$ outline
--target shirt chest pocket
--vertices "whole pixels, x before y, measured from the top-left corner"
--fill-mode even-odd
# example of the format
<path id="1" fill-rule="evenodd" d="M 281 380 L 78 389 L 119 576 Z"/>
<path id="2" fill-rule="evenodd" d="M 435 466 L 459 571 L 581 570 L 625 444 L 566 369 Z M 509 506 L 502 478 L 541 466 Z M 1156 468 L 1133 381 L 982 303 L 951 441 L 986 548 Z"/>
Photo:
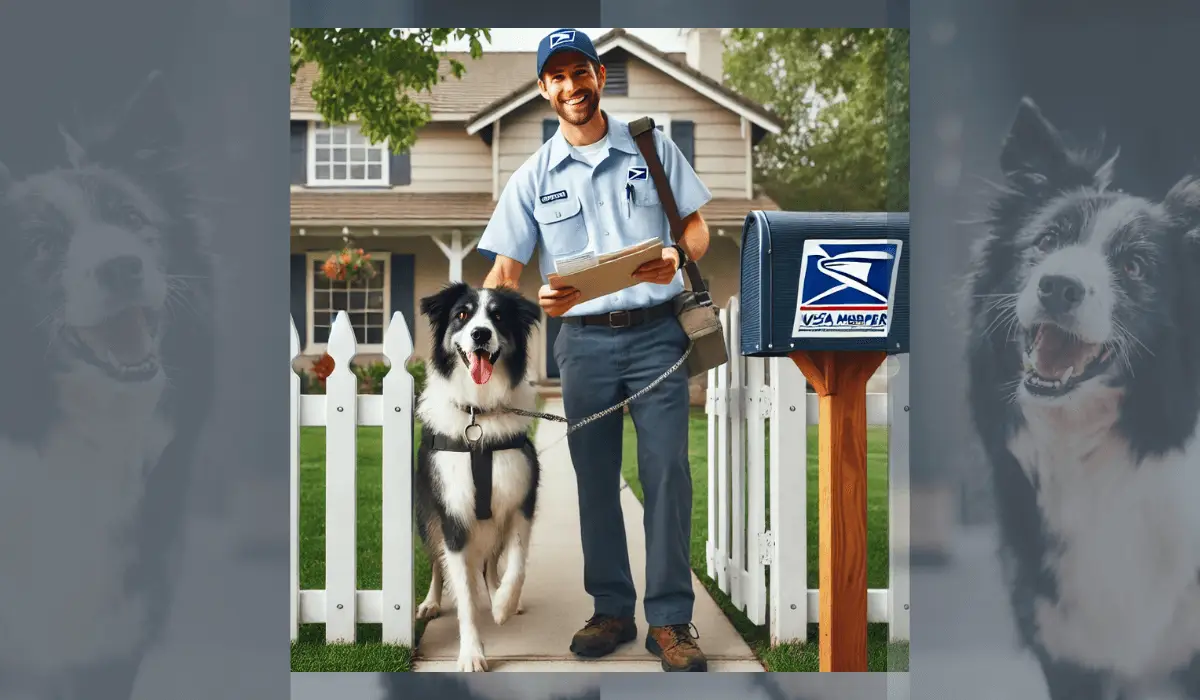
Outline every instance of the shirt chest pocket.
<path id="1" fill-rule="evenodd" d="M 561 199 L 535 205 L 533 213 L 539 227 L 540 235 L 547 251 L 554 257 L 569 256 L 583 251 L 589 246 L 589 239 L 580 201 L 577 197 L 571 196 Z"/>
<path id="2" fill-rule="evenodd" d="M 648 238 L 662 235 L 666 221 L 659 194 L 652 181 L 648 179 L 628 182 L 622 204 L 622 213 L 641 237 Z"/>
<path id="3" fill-rule="evenodd" d="M 653 182 L 648 177 L 644 180 L 634 181 L 628 183 L 630 198 L 632 207 L 658 207 L 661 203 L 658 192 Z"/>

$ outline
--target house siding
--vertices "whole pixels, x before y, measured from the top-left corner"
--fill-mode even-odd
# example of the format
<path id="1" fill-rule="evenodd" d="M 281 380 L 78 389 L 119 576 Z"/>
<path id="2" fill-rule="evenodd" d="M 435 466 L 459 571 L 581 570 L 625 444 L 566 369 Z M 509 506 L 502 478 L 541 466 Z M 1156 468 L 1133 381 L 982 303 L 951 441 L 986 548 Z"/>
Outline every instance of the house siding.
<path id="1" fill-rule="evenodd" d="M 411 192 L 481 192 L 490 193 L 492 189 L 492 159 L 491 150 L 478 135 L 467 135 L 460 123 L 429 123 L 421 129 L 411 151 L 411 184 L 393 188 L 398 191 Z"/>
<path id="2" fill-rule="evenodd" d="M 603 96 L 601 104 L 607 112 L 626 114 L 666 114 L 674 121 L 692 121 L 694 130 L 694 168 L 715 197 L 746 198 L 746 172 L 752 165 L 746 159 L 746 147 L 750 134 L 742 134 L 740 117 L 642 61 L 629 57 L 628 62 L 628 96 Z M 556 117 L 545 100 L 539 98 L 502 118 L 499 161 L 500 190 L 511 176 L 542 144 L 542 120 Z"/>

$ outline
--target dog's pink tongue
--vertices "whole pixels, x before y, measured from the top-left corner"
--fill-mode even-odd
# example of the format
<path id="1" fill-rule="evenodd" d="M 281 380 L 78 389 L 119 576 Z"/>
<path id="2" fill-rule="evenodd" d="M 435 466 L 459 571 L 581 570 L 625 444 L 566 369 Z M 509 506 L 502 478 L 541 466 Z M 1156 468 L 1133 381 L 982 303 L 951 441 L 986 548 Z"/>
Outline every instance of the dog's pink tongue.
<path id="1" fill-rule="evenodd" d="M 492 375 L 493 367 L 489 359 L 479 353 L 470 353 L 470 373 L 473 380 L 476 384 L 482 385 L 487 383 Z"/>
<path id="2" fill-rule="evenodd" d="M 1055 378 L 1064 373 L 1068 367 L 1082 368 L 1087 346 L 1056 326 L 1048 325 L 1042 327 L 1038 337 L 1034 358 L 1038 373 L 1047 378 Z"/>

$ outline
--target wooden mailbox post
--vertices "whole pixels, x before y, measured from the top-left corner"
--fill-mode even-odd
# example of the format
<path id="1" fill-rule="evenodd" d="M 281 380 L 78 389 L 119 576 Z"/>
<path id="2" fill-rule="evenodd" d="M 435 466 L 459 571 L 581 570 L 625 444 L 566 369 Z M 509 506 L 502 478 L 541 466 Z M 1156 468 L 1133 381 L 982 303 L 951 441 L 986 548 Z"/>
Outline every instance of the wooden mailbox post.
<path id="1" fill-rule="evenodd" d="M 819 655 L 821 671 L 867 671 L 866 384 L 888 355 L 908 352 L 908 214 L 755 212 L 744 223 L 740 289 L 742 354 L 752 356 L 789 356 L 819 396 Z M 795 461 L 805 469 L 807 455 L 798 455 Z"/>

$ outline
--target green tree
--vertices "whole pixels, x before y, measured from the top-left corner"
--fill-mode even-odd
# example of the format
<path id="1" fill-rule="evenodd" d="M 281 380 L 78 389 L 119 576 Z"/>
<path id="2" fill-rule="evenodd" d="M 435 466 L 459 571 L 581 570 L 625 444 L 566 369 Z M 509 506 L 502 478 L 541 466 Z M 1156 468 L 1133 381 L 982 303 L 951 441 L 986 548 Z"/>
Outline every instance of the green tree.
<path id="1" fill-rule="evenodd" d="M 731 87 L 772 109 L 787 124 L 780 135 L 769 135 L 756 147 L 755 176 L 768 195 L 787 210 L 814 211 L 908 211 L 908 31 L 899 29 L 799 28 L 735 28 L 726 39 L 725 70 Z"/>
<path id="2" fill-rule="evenodd" d="M 482 41 L 490 41 L 489 29 L 422 28 L 409 30 L 380 28 L 333 29 L 329 28 L 303 29 L 292 28 L 290 37 L 291 81 L 295 82 L 297 71 L 307 62 L 318 64 L 320 71 L 312 86 L 312 94 L 318 111 L 327 122 L 335 124 L 347 123 L 351 115 L 356 116 L 361 132 L 374 143 L 388 139 L 392 151 L 398 153 L 409 150 L 416 139 L 417 130 L 430 121 L 430 110 L 417 96 L 448 76 L 439 74 L 440 49 L 450 40 L 468 40 L 472 59 L 482 56 Z M 447 61 L 454 78 L 461 78 L 467 67 L 461 62 L 452 58 Z"/>

